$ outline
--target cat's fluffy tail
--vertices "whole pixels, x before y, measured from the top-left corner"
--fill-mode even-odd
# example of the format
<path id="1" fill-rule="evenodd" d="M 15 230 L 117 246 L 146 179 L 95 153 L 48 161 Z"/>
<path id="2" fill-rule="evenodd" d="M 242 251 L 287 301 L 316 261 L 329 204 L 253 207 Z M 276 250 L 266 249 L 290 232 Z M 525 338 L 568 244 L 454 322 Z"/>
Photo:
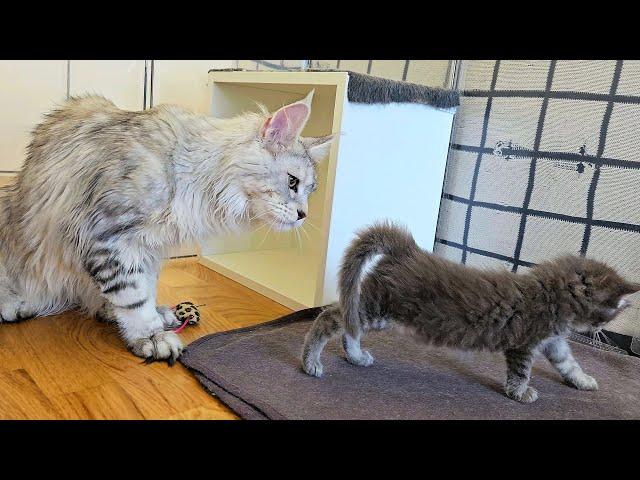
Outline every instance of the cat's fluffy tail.
<path id="1" fill-rule="evenodd" d="M 380 222 L 358 232 L 356 237 L 345 252 L 339 275 L 339 284 L 340 304 L 344 320 L 345 331 L 352 337 L 357 338 L 361 329 L 360 324 L 359 309 L 360 285 L 362 281 L 362 270 L 367 261 L 372 257 L 379 254 L 391 255 L 395 257 L 404 256 L 419 248 L 410 232 L 404 228 L 389 222 Z"/>

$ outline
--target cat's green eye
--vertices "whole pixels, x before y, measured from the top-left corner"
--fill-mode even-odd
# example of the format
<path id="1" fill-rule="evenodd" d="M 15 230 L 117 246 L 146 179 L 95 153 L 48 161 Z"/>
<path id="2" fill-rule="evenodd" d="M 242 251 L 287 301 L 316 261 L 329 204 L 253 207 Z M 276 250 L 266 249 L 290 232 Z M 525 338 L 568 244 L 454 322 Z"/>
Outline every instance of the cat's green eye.
<path id="1" fill-rule="evenodd" d="M 288 174 L 288 185 L 290 189 L 297 193 L 298 189 L 299 179 L 296 177 L 290 174 Z"/>

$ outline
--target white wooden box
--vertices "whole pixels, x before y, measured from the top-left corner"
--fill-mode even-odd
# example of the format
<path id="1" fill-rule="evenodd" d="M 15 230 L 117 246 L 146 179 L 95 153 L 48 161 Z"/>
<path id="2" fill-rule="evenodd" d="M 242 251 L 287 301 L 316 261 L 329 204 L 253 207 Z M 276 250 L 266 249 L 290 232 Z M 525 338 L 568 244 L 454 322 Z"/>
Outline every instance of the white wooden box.
<path id="1" fill-rule="evenodd" d="M 212 103 L 211 112 L 214 117 L 226 118 L 248 110 L 257 110 L 255 102 L 263 103 L 272 111 L 284 105 L 302 99 L 314 88 L 312 112 L 302 136 L 318 136 L 333 132 L 341 134 L 318 169 L 319 189 L 310 197 L 308 220 L 303 226 L 305 231 L 269 232 L 264 227 L 250 234 L 214 238 L 202 245 L 200 259 L 202 264 L 293 309 L 325 305 L 337 299 L 337 274 L 343 253 L 357 230 L 381 219 L 389 219 L 406 225 L 423 248 L 432 250 L 434 240 L 454 111 L 437 109 L 423 104 L 409 103 L 367 104 L 349 102 L 347 96 L 349 77 L 347 72 L 211 72 Z"/>

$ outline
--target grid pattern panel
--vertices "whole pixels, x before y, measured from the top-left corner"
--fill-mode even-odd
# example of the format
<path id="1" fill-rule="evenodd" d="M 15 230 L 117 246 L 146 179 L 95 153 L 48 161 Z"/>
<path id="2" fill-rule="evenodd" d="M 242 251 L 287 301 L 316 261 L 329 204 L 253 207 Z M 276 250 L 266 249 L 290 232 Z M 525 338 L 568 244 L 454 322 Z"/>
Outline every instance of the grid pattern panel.
<path id="1" fill-rule="evenodd" d="M 459 85 L 463 88 L 451 145 L 441 211 L 435 245 L 435 252 L 455 259 L 452 249 L 460 251 L 460 262 L 475 265 L 503 264 L 513 271 L 523 270 L 539 262 L 565 253 L 584 254 L 607 261 L 636 281 L 640 281 L 640 134 L 640 63 L 628 61 L 498 61 L 464 61 Z M 640 329 L 639 310 L 630 309 L 613 324 L 612 330 L 636 336 Z M 492 260 L 481 261 L 478 256 Z"/>

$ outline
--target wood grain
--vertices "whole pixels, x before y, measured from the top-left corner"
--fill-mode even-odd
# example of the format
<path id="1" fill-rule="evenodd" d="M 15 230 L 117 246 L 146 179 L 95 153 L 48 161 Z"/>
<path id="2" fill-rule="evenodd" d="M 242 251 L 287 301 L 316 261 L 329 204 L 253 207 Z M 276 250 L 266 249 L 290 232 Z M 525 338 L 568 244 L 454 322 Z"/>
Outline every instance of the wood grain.
<path id="1" fill-rule="evenodd" d="M 39 318 L 15 324 L 0 324 L 0 419 L 236 419 L 234 413 L 205 391 L 191 374 L 180 363 L 171 367 L 163 363 L 146 364 L 128 352 L 113 325 L 101 323 L 75 312 L 67 312 L 61 315 Z M 169 260 L 161 273 L 158 288 L 159 303 L 172 305 L 187 300 L 206 305 L 199 308 L 203 317 L 198 325 L 186 328 L 181 334 L 185 344 L 207 334 L 251 325 L 273 319 L 291 312 L 287 308 L 198 264 L 195 258 Z"/>

